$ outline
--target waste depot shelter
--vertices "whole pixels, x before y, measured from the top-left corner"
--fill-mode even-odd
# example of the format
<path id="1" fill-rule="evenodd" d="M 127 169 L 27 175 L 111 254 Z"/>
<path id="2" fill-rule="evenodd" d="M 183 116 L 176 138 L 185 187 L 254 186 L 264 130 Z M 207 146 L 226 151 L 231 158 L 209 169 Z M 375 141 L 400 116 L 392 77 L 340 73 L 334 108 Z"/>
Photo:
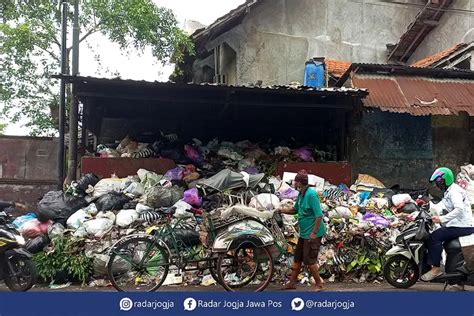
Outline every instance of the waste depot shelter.
<path id="1" fill-rule="evenodd" d="M 91 149 L 98 144 L 116 145 L 118 141 L 129 135 L 141 142 L 153 143 L 162 134 L 176 133 L 183 140 L 199 139 L 205 143 L 215 138 L 221 141 L 247 141 L 295 147 L 311 144 L 324 154 L 325 159 L 313 164 L 289 163 L 278 166 L 278 172 L 291 171 L 304 167 L 320 176 L 337 183 L 343 182 L 349 184 L 351 180 L 350 155 L 349 133 L 351 118 L 355 110 L 361 107 L 361 101 L 367 94 L 366 89 L 340 88 L 315 88 L 298 86 L 274 86 L 270 87 L 228 86 L 209 84 L 183 84 L 83 77 L 68 77 L 69 81 L 75 85 L 75 92 L 82 106 L 82 144 Z M 171 166 L 172 162 L 156 159 L 132 159 L 128 158 L 110 159 L 83 157 L 81 167 L 83 173 L 93 171 L 102 176 L 110 176 L 111 171 L 134 174 L 138 168 L 145 167 L 161 173 Z M 94 143 L 88 141 L 90 134 L 94 135 Z"/>

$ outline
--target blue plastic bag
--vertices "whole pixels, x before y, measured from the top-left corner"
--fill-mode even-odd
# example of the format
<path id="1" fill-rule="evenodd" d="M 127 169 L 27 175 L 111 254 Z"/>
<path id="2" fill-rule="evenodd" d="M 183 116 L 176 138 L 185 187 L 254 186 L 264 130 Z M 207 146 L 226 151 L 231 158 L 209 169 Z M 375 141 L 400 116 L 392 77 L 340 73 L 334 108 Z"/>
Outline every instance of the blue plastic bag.
<path id="1" fill-rule="evenodd" d="M 22 216 L 18 217 L 13 221 L 13 225 L 15 225 L 15 227 L 19 229 L 24 224 L 29 221 L 36 219 L 37 219 L 37 215 L 33 213 L 29 213 Z"/>

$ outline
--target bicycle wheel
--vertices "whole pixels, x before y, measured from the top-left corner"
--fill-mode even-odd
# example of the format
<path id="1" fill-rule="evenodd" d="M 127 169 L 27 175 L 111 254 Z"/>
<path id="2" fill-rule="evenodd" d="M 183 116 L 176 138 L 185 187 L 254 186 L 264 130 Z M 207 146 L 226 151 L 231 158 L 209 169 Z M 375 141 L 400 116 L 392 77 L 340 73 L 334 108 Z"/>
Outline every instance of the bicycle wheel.
<path id="1" fill-rule="evenodd" d="M 113 286 L 119 291 L 134 292 L 132 291 L 143 292 L 151 292 L 157 290 L 164 282 L 168 273 L 169 267 L 169 254 L 167 250 L 159 245 L 156 241 L 147 237 L 138 237 L 121 242 L 113 249 L 107 266 L 109 278 Z"/>
<path id="2" fill-rule="evenodd" d="M 273 276 L 274 268 L 271 253 L 269 247 L 265 248 L 257 248 L 251 243 L 242 245 L 238 248 L 227 253 L 221 253 L 218 259 L 217 270 L 221 285 L 228 291 L 251 291 L 256 292 L 263 291 L 269 284 Z"/>

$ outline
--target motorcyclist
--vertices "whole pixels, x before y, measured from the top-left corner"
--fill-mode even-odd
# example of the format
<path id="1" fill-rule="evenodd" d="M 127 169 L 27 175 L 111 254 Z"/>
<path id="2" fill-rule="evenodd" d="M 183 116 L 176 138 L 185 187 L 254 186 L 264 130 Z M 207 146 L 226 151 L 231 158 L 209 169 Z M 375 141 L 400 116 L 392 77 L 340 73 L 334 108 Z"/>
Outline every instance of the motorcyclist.
<path id="1" fill-rule="evenodd" d="M 432 216 L 433 223 L 440 223 L 441 227 L 433 232 L 427 242 L 428 254 L 428 263 L 433 268 L 422 276 L 421 280 L 426 281 L 430 281 L 442 274 L 440 266 L 443 248 L 443 242 L 451 240 L 462 236 L 466 236 L 474 233 L 474 225 L 470 202 L 465 191 L 458 184 L 454 183 L 454 176 L 452 171 L 444 166 L 435 170 L 429 181 L 434 182 L 437 187 L 444 192 L 444 197 L 440 203 L 435 206 L 441 208 L 447 211 L 446 215 L 437 216 Z"/>

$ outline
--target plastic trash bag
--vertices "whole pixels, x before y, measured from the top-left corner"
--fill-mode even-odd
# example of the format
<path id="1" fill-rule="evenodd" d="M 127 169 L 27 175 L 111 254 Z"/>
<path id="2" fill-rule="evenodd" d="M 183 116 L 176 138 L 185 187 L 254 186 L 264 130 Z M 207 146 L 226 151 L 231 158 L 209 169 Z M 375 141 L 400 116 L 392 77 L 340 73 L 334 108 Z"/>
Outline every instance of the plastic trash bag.
<path id="1" fill-rule="evenodd" d="M 103 212 L 106 211 L 119 210 L 123 209 L 124 204 L 128 202 L 130 200 L 127 196 L 122 193 L 114 192 L 110 192 L 106 194 L 101 196 L 95 203 L 98 210 Z"/>
<path id="2" fill-rule="evenodd" d="M 80 209 L 72 215 L 69 218 L 66 223 L 68 228 L 71 229 L 78 229 L 86 220 L 91 218 L 91 215 L 87 213 L 84 209 Z"/>
<path id="3" fill-rule="evenodd" d="M 393 205 L 397 208 L 400 208 L 404 206 L 405 204 L 410 203 L 415 203 L 415 202 L 409 194 L 397 194 L 392 197 L 392 201 Z"/>
<path id="4" fill-rule="evenodd" d="M 134 223 L 139 218 L 139 214 L 136 210 L 132 209 L 128 209 L 130 210 L 121 210 L 116 216 L 116 225 L 117 225 L 122 228 L 127 227 Z"/>
<path id="5" fill-rule="evenodd" d="M 186 218 L 193 217 L 193 213 L 189 212 L 192 208 L 192 206 L 187 203 L 183 201 L 177 201 L 173 206 L 174 210 L 175 208 L 174 217 L 177 218 Z"/>
<path id="6" fill-rule="evenodd" d="M 106 194 L 110 192 L 121 192 L 124 188 L 125 180 L 127 179 L 113 178 L 108 178 L 100 180 L 94 187 L 94 190 L 92 196 L 96 198 Z"/>
<path id="7" fill-rule="evenodd" d="M 167 171 L 164 176 L 166 179 L 171 180 L 182 180 L 184 176 L 184 169 L 180 167 L 176 167 Z"/>
<path id="8" fill-rule="evenodd" d="M 266 193 L 262 193 L 252 198 L 249 204 L 250 207 L 255 208 L 259 210 L 271 210 L 278 209 L 280 206 L 280 199 L 275 195 Z"/>
<path id="9" fill-rule="evenodd" d="M 46 193 L 40 202 L 39 202 L 37 207 L 38 211 L 38 219 L 42 222 L 46 222 L 50 220 L 57 221 L 61 221 L 65 222 L 73 213 L 82 208 L 88 205 L 87 201 L 81 197 L 75 197 L 64 194 L 62 191 L 51 191 Z"/>
<path id="10" fill-rule="evenodd" d="M 48 236 L 51 240 L 57 237 L 59 237 L 63 236 L 65 231 L 65 227 L 60 223 L 55 223 L 49 227 L 48 230 Z"/>
<path id="11" fill-rule="evenodd" d="M 309 162 L 314 161 L 311 151 L 306 147 L 304 147 L 294 150 L 293 155 L 298 158 L 304 161 L 305 162 Z"/>
<path id="12" fill-rule="evenodd" d="M 45 222 L 47 223 L 41 223 L 39 220 L 35 219 L 25 223 L 22 226 L 19 231 L 23 237 L 30 238 L 34 238 L 43 234 L 47 234 L 49 226 L 53 223 L 51 221 Z"/>
<path id="13" fill-rule="evenodd" d="M 202 202 L 202 198 L 199 196 L 198 192 L 199 191 L 195 188 L 185 191 L 184 194 L 183 201 L 193 206 L 201 206 Z"/>
<path id="14" fill-rule="evenodd" d="M 202 159 L 198 150 L 192 146 L 186 144 L 184 147 L 185 154 L 188 159 L 194 163 L 199 164 L 202 162 Z"/>
<path id="15" fill-rule="evenodd" d="M 144 194 L 140 200 L 140 204 L 141 203 L 153 208 L 167 207 L 171 207 L 175 203 L 181 199 L 183 195 L 183 190 L 177 187 L 166 188 L 164 187 L 156 186 L 151 188 Z"/>
<path id="16" fill-rule="evenodd" d="M 186 229 L 175 229 L 174 231 L 177 242 L 178 241 L 184 242 L 185 246 L 190 247 L 195 246 L 201 244 L 200 238 L 199 237 L 199 233 L 194 230 Z M 165 238 L 165 242 L 170 242 L 170 240 Z"/>
<path id="17" fill-rule="evenodd" d="M 46 234 L 44 234 L 27 241 L 24 246 L 26 250 L 33 254 L 39 253 L 39 252 L 43 251 L 43 249 L 49 245 L 50 240 Z"/>
<path id="18" fill-rule="evenodd" d="M 381 216 L 377 214 L 371 213 L 366 213 L 362 218 L 363 221 L 370 222 L 373 224 L 377 226 L 387 227 L 391 224 L 390 223 L 388 220 Z"/>
<path id="19" fill-rule="evenodd" d="M 14 220 L 12 224 L 16 226 L 15 227 L 19 229 L 25 223 L 32 220 L 37 219 L 37 215 L 33 213 L 29 213 L 22 216 L 18 217 Z"/>
<path id="20" fill-rule="evenodd" d="M 337 207 L 333 210 L 329 211 L 328 216 L 330 218 L 350 218 L 352 217 L 352 213 L 349 208 L 341 206 L 339 207 Z"/>
<path id="21" fill-rule="evenodd" d="M 107 265 L 110 258 L 108 254 L 95 254 L 93 257 L 93 277 L 98 278 L 104 277 L 108 275 Z M 114 262 L 112 272 L 114 274 L 121 274 L 131 270 L 132 268 L 131 263 L 126 260 L 121 258 L 120 256 L 116 256 Z"/>
<path id="22" fill-rule="evenodd" d="M 133 198 L 139 197 L 144 194 L 145 190 L 143 185 L 140 183 L 133 181 L 131 181 L 126 183 L 126 187 L 124 188 L 123 193 L 132 197 Z"/>
<path id="23" fill-rule="evenodd" d="M 153 208 L 148 206 L 141 203 L 138 203 L 136 206 L 135 210 L 140 214 L 148 211 L 153 211 Z"/>
<path id="24" fill-rule="evenodd" d="M 149 171 L 144 169 L 140 169 L 136 172 L 140 180 L 140 182 L 143 186 L 145 190 L 154 186 L 158 184 L 159 181 L 163 179 L 163 176 L 157 174 L 151 171 Z"/>
<path id="25" fill-rule="evenodd" d="M 412 214 L 410 213 L 417 212 L 419 210 L 416 204 L 412 203 L 406 203 L 401 209 L 402 212 L 408 214 Z"/>
<path id="26" fill-rule="evenodd" d="M 114 222 L 108 218 L 97 218 L 92 220 L 84 222 L 84 224 L 83 225 L 88 235 L 94 236 L 95 237 L 100 238 L 106 234 L 113 226 Z"/>
<path id="27" fill-rule="evenodd" d="M 76 182 L 77 184 L 77 188 L 81 190 L 85 194 L 89 187 L 90 186 L 94 187 L 99 181 L 99 178 L 94 174 L 90 173 L 84 175 Z"/>
<path id="28" fill-rule="evenodd" d="M 281 184 L 277 191 L 277 195 L 278 195 L 280 199 L 287 199 L 296 200 L 299 194 L 300 193 L 285 182 L 281 182 Z"/>

